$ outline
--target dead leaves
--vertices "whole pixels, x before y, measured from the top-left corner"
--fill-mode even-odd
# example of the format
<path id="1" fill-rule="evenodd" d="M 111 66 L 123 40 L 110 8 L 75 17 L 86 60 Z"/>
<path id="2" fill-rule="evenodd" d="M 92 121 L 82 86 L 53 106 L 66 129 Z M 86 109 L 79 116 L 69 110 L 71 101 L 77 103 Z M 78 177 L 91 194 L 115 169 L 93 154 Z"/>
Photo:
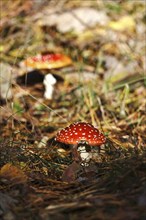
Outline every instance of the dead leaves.
<path id="1" fill-rule="evenodd" d="M 28 179 L 25 173 L 19 168 L 9 163 L 6 164 L 1 168 L 0 173 L 0 177 L 2 182 L 8 184 L 16 185 L 21 184 L 25 184 L 27 183 L 27 179 Z"/>
<path id="2" fill-rule="evenodd" d="M 62 33 L 70 32 L 72 31 L 77 34 L 79 34 L 81 33 L 88 28 L 94 27 L 97 24 L 102 26 L 103 25 L 107 24 L 107 23 L 109 19 L 105 12 L 103 11 L 98 11 L 95 9 L 88 7 L 80 7 L 61 13 L 59 11 L 59 13 L 49 10 L 44 11 L 44 14 L 41 15 L 37 22 L 39 26 L 48 26 L 48 27 L 52 26 L 56 26 L 57 30 Z"/>
<path id="3" fill-rule="evenodd" d="M 5 194 L 0 192 L 0 218 L 1 216 L 1 215 L 5 215 L 5 219 L 10 220 L 10 219 L 14 219 L 13 213 L 11 212 L 11 208 L 17 204 L 18 204 L 18 200 L 17 200 L 13 198 L 9 195 L 5 193 Z M 9 217 L 12 216 L 12 218 Z"/>
<path id="4" fill-rule="evenodd" d="M 121 18 L 117 21 L 111 21 L 108 26 L 110 26 L 108 27 L 115 31 L 124 31 L 133 32 L 135 29 L 136 25 L 134 20 L 133 17 L 129 16 L 125 16 Z"/>

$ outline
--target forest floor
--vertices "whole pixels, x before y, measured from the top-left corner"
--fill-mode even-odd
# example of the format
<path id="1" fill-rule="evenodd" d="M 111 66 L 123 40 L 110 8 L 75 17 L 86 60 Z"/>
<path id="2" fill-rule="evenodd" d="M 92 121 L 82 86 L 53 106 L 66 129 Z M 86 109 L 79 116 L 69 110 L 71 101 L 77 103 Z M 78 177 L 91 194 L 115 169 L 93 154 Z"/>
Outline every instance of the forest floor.
<path id="1" fill-rule="evenodd" d="M 7 0 L 2 0 L 1 4 L 0 45 L 1 58 L 0 79 L 0 191 L 0 218 L 4 220 L 59 220 L 77 220 L 81 218 L 91 220 L 121 220 L 125 219 L 132 220 L 146 220 L 146 111 L 146 74 L 146 41 L 145 25 L 146 19 L 146 3 L 142 0 L 123 1 L 65 0 L 40 0 L 17 0 L 13 1 Z M 62 176 L 65 169 L 72 163 L 71 146 L 60 143 L 55 140 L 56 132 L 76 121 L 82 121 L 90 123 L 99 128 L 106 137 L 106 142 L 99 153 L 95 152 L 90 167 L 94 166 L 95 176 L 85 171 L 84 167 L 80 167 L 80 172 L 76 173 L 73 182 L 62 182 Z M 53 93 L 49 99 L 44 94 L 45 90 L 44 79 L 47 74 L 51 74 L 57 83 L 53 87 Z M 52 58 L 50 66 L 35 66 L 38 58 L 47 55 Z M 65 60 L 62 64 L 57 64 L 58 54 L 66 57 L 69 63 Z M 26 60 L 31 60 L 31 56 L 35 59 L 34 66 L 28 68 Z"/>

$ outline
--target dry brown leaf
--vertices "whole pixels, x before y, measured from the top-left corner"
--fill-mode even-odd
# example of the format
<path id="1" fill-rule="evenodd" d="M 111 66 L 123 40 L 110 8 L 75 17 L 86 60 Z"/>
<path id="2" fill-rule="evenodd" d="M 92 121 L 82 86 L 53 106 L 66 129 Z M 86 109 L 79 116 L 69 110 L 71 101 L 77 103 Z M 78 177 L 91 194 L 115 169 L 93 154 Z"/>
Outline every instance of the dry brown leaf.
<path id="1" fill-rule="evenodd" d="M 9 163 L 6 164 L 1 168 L 0 173 L 0 177 L 3 181 L 7 183 L 8 182 L 9 184 L 9 182 L 13 184 L 23 184 L 27 182 L 27 177 L 21 169 Z"/>

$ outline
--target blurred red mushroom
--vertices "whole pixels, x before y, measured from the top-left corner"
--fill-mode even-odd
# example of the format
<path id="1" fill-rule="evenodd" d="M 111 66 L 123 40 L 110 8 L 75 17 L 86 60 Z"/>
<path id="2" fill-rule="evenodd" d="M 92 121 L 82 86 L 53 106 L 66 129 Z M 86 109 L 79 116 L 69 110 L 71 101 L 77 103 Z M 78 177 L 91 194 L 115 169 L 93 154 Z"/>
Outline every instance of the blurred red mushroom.
<path id="1" fill-rule="evenodd" d="M 64 67 L 72 64 L 72 60 L 67 56 L 62 54 L 44 54 L 46 55 L 39 54 L 39 55 L 32 57 L 27 58 L 27 59 L 23 61 L 25 62 L 23 62 L 26 67 L 29 67 L 37 69 L 51 69 Z"/>
<path id="2" fill-rule="evenodd" d="M 86 149 L 93 146 L 96 147 L 96 146 L 100 147 L 100 145 L 104 144 L 106 140 L 105 136 L 96 128 L 91 124 L 84 122 L 77 122 L 70 125 L 70 126 L 63 129 L 58 132 L 55 139 L 57 141 L 66 144 L 73 145 L 72 150 L 73 160 L 78 163 L 80 163 L 84 165 L 90 161 L 91 157 L 90 153 L 88 153 L 88 150 L 84 151 L 85 156 L 83 156 L 82 151 L 82 147 Z M 81 148 L 81 152 L 80 150 Z"/>

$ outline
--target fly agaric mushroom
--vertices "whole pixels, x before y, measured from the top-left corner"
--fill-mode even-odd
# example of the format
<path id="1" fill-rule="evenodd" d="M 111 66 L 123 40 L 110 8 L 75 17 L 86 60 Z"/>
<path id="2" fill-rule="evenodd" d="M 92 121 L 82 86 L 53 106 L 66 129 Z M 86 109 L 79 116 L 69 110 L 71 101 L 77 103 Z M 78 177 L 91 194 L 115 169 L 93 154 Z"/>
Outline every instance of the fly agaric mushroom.
<path id="1" fill-rule="evenodd" d="M 82 152 L 78 152 L 83 148 L 87 149 L 87 147 L 98 146 L 99 146 L 105 143 L 106 139 L 104 135 L 96 128 L 91 124 L 84 122 L 77 122 L 70 125 L 70 126 L 63 129 L 58 132 L 55 140 L 65 144 L 68 144 L 73 145 L 72 151 L 73 157 L 76 162 L 88 162 L 91 158 L 91 154 L 86 151 L 86 155 L 85 159 L 82 155 Z"/>
<path id="2" fill-rule="evenodd" d="M 39 54 L 36 56 L 27 58 L 24 62 L 24 65 L 27 67 L 29 67 L 37 69 L 50 69 L 59 68 L 70 65 L 72 64 L 72 60 L 67 56 L 63 54 L 47 54 L 43 55 Z"/>

